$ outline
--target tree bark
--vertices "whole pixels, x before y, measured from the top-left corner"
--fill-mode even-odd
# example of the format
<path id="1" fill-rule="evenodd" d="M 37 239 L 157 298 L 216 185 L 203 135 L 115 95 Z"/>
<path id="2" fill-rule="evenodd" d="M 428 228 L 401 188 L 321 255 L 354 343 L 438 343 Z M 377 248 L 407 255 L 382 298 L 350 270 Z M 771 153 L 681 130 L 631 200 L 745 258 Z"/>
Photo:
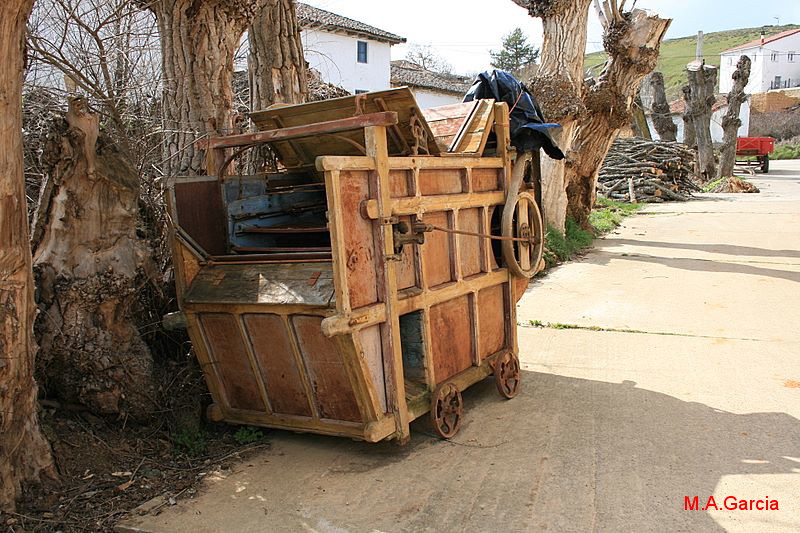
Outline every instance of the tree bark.
<path id="1" fill-rule="evenodd" d="M 137 172 L 107 137 L 100 137 L 102 146 L 98 147 L 99 117 L 88 112 L 84 98 L 72 98 L 66 117 L 55 124 L 43 157 L 49 169 L 34 220 L 35 253 L 34 268 L 37 279 L 39 314 L 36 324 L 36 333 L 41 349 L 38 367 L 47 391 L 69 402 L 84 404 L 93 412 L 104 415 L 128 415 L 144 421 L 156 410 L 152 356 L 134 324 L 138 301 L 135 294 L 145 278 L 154 272 L 149 248 L 137 235 L 139 185 Z"/>
<path id="2" fill-rule="evenodd" d="M 251 111 L 262 110 L 275 103 L 295 104 L 305 102 L 308 97 L 308 79 L 299 26 L 297 22 L 294 0 L 269 0 L 248 29 L 249 54 L 248 65 Z M 250 150 L 249 173 L 254 174 L 266 170 L 274 159 L 269 147 L 263 145 Z"/>
<path id="3" fill-rule="evenodd" d="M 660 72 L 654 72 L 650 81 L 653 92 L 653 96 L 652 115 L 654 127 L 661 141 L 675 142 L 677 135 L 677 126 L 673 121 L 665 91 L 663 74 Z"/>
<path id="4" fill-rule="evenodd" d="M 630 112 L 632 103 L 643 78 L 655 68 L 658 60 L 660 44 L 671 22 L 638 9 L 625 14 L 615 9 L 606 25 L 604 45 L 610 57 L 597 83 L 592 86 L 584 98 L 586 113 L 579 122 L 571 146 L 573 155 L 566 164 L 567 196 L 569 201 L 567 214 L 585 228 L 589 228 L 589 218 L 596 196 L 597 176 L 609 148 L 621 128 L 630 122 Z"/>
<path id="5" fill-rule="evenodd" d="M 266 0 L 155 0 L 147 4 L 156 16 L 160 33 L 164 84 L 164 123 L 165 135 L 164 158 L 164 173 L 169 176 L 203 174 L 205 170 L 204 151 L 198 148 L 196 142 L 200 136 L 229 133 L 233 127 L 233 98 L 232 81 L 234 53 L 248 24 L 257 17 Z"/>
<path id="6" fill-rule="evenodd" d="M 646 115 L 641 95 L 637 92 L 631 111 L 632 115 L 631 127 L 634 133 L 638 137 L 643 138 L 648 140 L 652 140 L 652 135 Z"/>
<path id="7" fill-rule="evenodd" d="M 541 64 L 536 75 L 528 84 L 547 120 L 561 124 L 561 130 L 554 132 L 553 137 L 566 156 L 565 160 L 556 161 L 546 157 L 542 159 L 542 209 L 545 222 L 561 231 L 565 228 L 567 200 L 565 174 L 566 164 L 574 156 L 571 147 L 577 121 L 585 109 L 582 99 L 584 91 L 584 74 L 583 67 L 586 48 L 588 15 L 592 0 L 513 0 L 516 4 L 526 8 L 531 16 L 542 19 L 544 37 L 540 57 Z"/>
<path id="8" fill-rule="evenodd" d="M 35 314 L 34 293 L 23 170 L 21 96 L 24 61 L 24 43 L 27 21 L 34 0 L 4 0 L 0 5 L 0 94 L 0 510 L 13 510 L 23 483 L 36 482 L 55 475 L 50 448 L 40 430 L 37 412 L 37 385 L 34 379 L 34 361 L 36 348 L 32 333 Z"/>
<path id="9" fill-rule="evenodd" d="M 747 99 L 744 90 L 749 81 L 751 69 L 751 59 L 744 54 L 738 61 L 736 70 L 733 75 L 734 85 L 728 97 L 728 109 L 722 121 L 722 127 L 724 132 L 717 178 L 729 177 L 733 175 L 736 157 L 736 150 L 738 131 L 742 124 L 739 117 L 741 106 Z"/>
<path id="10" fill-rule="evenodd" d="M 294 0 L 269 0 L 248 28 L 249 53 L 248 62 L 250 85 L 250 109 L 255 110 L 264 109 L 274 103 L 286 103 L 293 104 L 305 102 L 308 94 L 308 84 L 299 26 L 297 22 Z"/>
<path id="11" fill-rule="evenodd" d="M 690 93 L 689 107 L 686 112 L 691 116 L 694 127 L 698 158 L 698 179 L 704 182 L 714 179 L 716 175 L 716 166 L 714 150 L 710 127 L 714 104 L 716 100 L 715 93 L 717 82 L 717 68 L 710 65 L 691 64 L 687 69 L 689 81 Z"/>

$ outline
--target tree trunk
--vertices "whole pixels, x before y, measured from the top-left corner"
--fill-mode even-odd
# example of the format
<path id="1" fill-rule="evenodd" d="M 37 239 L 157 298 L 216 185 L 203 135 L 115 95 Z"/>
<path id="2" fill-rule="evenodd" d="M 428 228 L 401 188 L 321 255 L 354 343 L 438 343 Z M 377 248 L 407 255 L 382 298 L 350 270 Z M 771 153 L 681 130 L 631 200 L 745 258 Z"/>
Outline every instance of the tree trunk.
<path id="1" fill-rule="evenodd" d="M 306 67 L 298 23 L 297 23 L 294 0 L 269 0 L 248 29 L 249 53 L 248 62 L 250 85 L 250 109 L 255 110 L 264 109 L 274 103 L 286 103 L 293 104 L 305 102 L 308 94 Z"/>
<path id="2" fill-rule="evenodd" d="M 36 324 L 36 333 L 41 349 L 38 367 L 47 391 L 71 403 L 85 404 L 92 412 L 105 415 L 130 414 L 134 419 L 145 420 L 157 409 L 150 351 L 141 338 L 134 320 L 138 304 L 136 293 L 146 276 L 154 272 L 148 247 L 137 236 L 139 182 L 137 172 L 107 138 L 100 138 L 106 146 L 98 148 L 99 116 L 89 113 L 84 98 L 72 98 L 67 115 L 55 125 L 44 154 L 49 169 L 34 220 L 34 268 L 37 279 L 39 314 Z"/>
<path id="3" fill-rule="evenodd" d="M 542 19 L 544 38 L 540 58 L 541 65 L 535 77 L 529 81 L 529 85 L 547 120 L 561 124 L 562 128 L 554 132 L 553 137 L 566 156 L 566 160 L 556 161 L 546 157 L 542 159 L 542 208 L 545 222 L 562 231 L 565 227 L 567 200 L 565 174 L 566 165 L 572 156 L 571 145 L 576 126 L 576 122 L 585 109 L 582 99 L 584 88 L 584 73 L 583 69 L 586 46 L 589 8 L 592 0 L 512 0 L 517 4 L 527 9 L 530 15 Z"/>
<path id="4" fill-rule="evenodd" d="M 673 121 L 665 91 L 663 74 L 660 72 L 654 72 L 650 81 L 653 92 L 653 96 L 652 115 L 654 127 L 661 141 L 668 141 L 672 142 L 676 141 L 677 133 L 677 126 Z"/>
<path id="5" fill-rule="evenodd" d="M 708 182 L 716 177 L 716 166 L 713 142 L 710 129 L 713 106 L 716 100 L 715 93 L 717 82 L 717 71 L 716 67 L 708 65 L 691 64 L 687 69 L 689 81 L 690 93 L 689 107 L 686 112 L 692 117 L 697 145 L 698 163 L 698 178 L 703 182 Z"/>
<path id="6" fill-rule="evenodd" d="M 36 348 L 32 333 L 35 311 L 26 201 L 23 172 L 21 96 L 24 60 L 24 43 L 27 20 L 34 0 L 4 0 L 0 5 L 0 93 L 0 510 L 12 510 L 23 483 L 40 481 L 43 477 L 55 477 L 50 448 L 40 430 L 37 412 L 37 385 L 34 379 L 34 360 Z"/>
<path id="7" fill-rule="evenodd" d="M 157 18 L 161 42 L 164 84 L 164 101 L 165 157 L 164 173 L 169 176 L 203 174 L 205 170 L 204 152 L 195 143 L 202 135 L 217 135 L 231 132 L 233 125 L 233 97 L 232 82 L 234 54 L 242 35 L 250 22 L 256 18 L 266 0 L 155 0 L 147 4 Z"/>
<path id="8" fill-rule="evenodd" d="M 718 178 L 729 177 L 733 175 L 736 157 L 736 150 L 738 131 L 742 124 L 739 117 L 741 106 L 747 99 L 744 89 L 748 83 L 751 70 L 751 59 L 744 54 L 738 61 L 736 70 L 733 75 L 734 85 L 728 97 L 728 109 L 722 121 L 722 126 L 724 134 L 721 150 Z"/>
<path id="9" fill-rule="evenodd" d="M 572 142 L 572 156 L 566 166 L 568 206 L 568 215 L 585 228 L 589 228 L 589 215 L 593 207 L 596 194 L 597 176 L 609 148 L 621 128 L 630 123 L 630 113 L 631 105 L 643 78 L 655 68 L 658 60 L 660 44 L 671 22 L 637 9 L 629 13 L 623 13 L 615 9 L 607 21 L 604 42 L 609 58 L 604 71 L 596 84 L 591 87 L 584 99 L 587 111 L 580 121 Z"/>
<path id="10" fill-rule="evenodd" d="M 631 127 L 635 136 L 649 140 L 652 140 L 652 135 L 646 115 L 641 95 L 637 92 L 631 111 L 632 115 Z"/>
<path id="11" fill-rule="evenodd" d="M 689 147 L 696 150 L 696 136 L 693 116 L 689 113 L 691 98 L 691 88 L 687 85 L 682 88 L 685 110 L 683 115 L 684 133 L 684 144 Z"/>
<path id="12" fill-rule="evenodd" d="M 250 95 L 250 109 L 253 111 L 265 109 L 275 103 L 295 104 L 305 102 L 308 96 L 308 80 L 299 27 L 296 16 L 294 0 L 268 0 L 258 16 L 248 28 L 249 55 L 248 64 Z M 263 145 L 250 150 L 249 171 L 252 174 L 264 171 L 272 160 L 269 147 Z"/>

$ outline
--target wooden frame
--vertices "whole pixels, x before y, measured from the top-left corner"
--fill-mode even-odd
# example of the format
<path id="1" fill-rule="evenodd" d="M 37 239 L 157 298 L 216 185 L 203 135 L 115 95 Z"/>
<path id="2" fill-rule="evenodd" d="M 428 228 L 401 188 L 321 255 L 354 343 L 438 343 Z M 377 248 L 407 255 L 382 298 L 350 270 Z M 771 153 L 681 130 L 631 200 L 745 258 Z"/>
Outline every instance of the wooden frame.
<path id="1" fill-rule="evenodd" d="M 263 142 L 286 141 L 333 131 L 363 130 L 365 156 L 317 156 L 315 166 L 325 184 L 332 262 L 293 262 L 246 259 L 235 261 L 209 256 L 180 225 L 174 190 L 184 181 L 170 180 L 167 202 L 174 226 L 172 237 L 180 305 L 187 318 L 188 330 L 214 400 L 208 415 L 215 420 L 350 437 L 373 442 L 391 438 L 405 443 L 410 437 L 410 422 L 429 411 L 431 394 L 438 384 L 453 383 L 461 390 L 493 373 L 497 358 L 516 352 L 516 281 L 500 262 L 489 240 L 452 231 L 488 234 L 506 197 L 512 167 L 507 106 L 501 103 L 483 111 L 497 139 L 497 154 L 482 158 L 489 131 L 477 130 L 475 153 L 390 157 L 389 139 L 396 130 L 397 114 L 387 111 L 272 131 L 208 140 L 210 164 L 218 171 L 228 149 Z M 425 243 L 395 247 L 401 221 L 424 221 L 444 230 L 425 234 Z M 442 332 L 470 341 L 451 344 Z M 224 175 L 214 177 L 221 185 Z"/>

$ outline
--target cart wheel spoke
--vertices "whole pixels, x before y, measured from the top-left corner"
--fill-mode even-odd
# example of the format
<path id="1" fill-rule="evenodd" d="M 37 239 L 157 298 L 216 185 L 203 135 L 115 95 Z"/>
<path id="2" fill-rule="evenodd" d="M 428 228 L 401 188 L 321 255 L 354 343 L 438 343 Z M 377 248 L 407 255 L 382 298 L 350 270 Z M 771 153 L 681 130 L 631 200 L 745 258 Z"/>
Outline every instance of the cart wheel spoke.
<path id="1" fill-rule="evenodd" d="M 543 254 L 544 235 L 542 218 L 534 197 L 529 192 L 520 192 L 513 202 L 509 201 L 504 208 L 502 220 L 502 236 L 526 239 L 526 241 L 516 241 L 504 240 L 501 244 L 505 264 L 513 274 L 519 277 L 532 278 L 538 270 Z"/>
<path id="2" fill-rule="evenodd" d="M 452 383 L 445 383 L 438 386 L 433 392 L 431 402 L 431 418 L 435 431 L 443 438 L 448 439 L 455 435 L 459 430 L 463 414 L 463 400 L 460 392 L 456 386 Z"/>
<path id="3" fill-rule="evenodd" d="M 516 396 L 519 392 L 521 382 L 520 377 L 520 369 L 519 360 L 516 354 L 508 352 L 499 357 L 496 362 L 494 375 L 497 389 L 500 394 L 504 397 L 510 399 Z"/>

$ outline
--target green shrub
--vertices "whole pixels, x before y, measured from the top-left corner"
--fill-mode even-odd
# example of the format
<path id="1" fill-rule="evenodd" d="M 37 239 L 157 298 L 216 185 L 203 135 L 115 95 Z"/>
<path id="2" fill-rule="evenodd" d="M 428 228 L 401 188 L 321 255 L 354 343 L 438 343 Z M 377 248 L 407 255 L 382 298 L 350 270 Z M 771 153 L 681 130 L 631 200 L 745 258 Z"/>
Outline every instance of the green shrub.
<path id="1" fill-rule="evenodd" d="M 573 219 L 567 219 L 566 224 L 566 232 L 563 234 L 551 225 L 548 225 L 546 236 L 546 247 L 545 260 L 548 268 L 560 262 L 570 260 L 578 251 L 591 245 L 593 238 L 592 233 L 582 229 Z"/>
<path id="2" fill-rule="evenodd" d="M 778 145 L 775 150 L 771 155 L 771 159 L 777 160 L 800 159 L 800 144 L 785 144 L 781 145 Z"/>

